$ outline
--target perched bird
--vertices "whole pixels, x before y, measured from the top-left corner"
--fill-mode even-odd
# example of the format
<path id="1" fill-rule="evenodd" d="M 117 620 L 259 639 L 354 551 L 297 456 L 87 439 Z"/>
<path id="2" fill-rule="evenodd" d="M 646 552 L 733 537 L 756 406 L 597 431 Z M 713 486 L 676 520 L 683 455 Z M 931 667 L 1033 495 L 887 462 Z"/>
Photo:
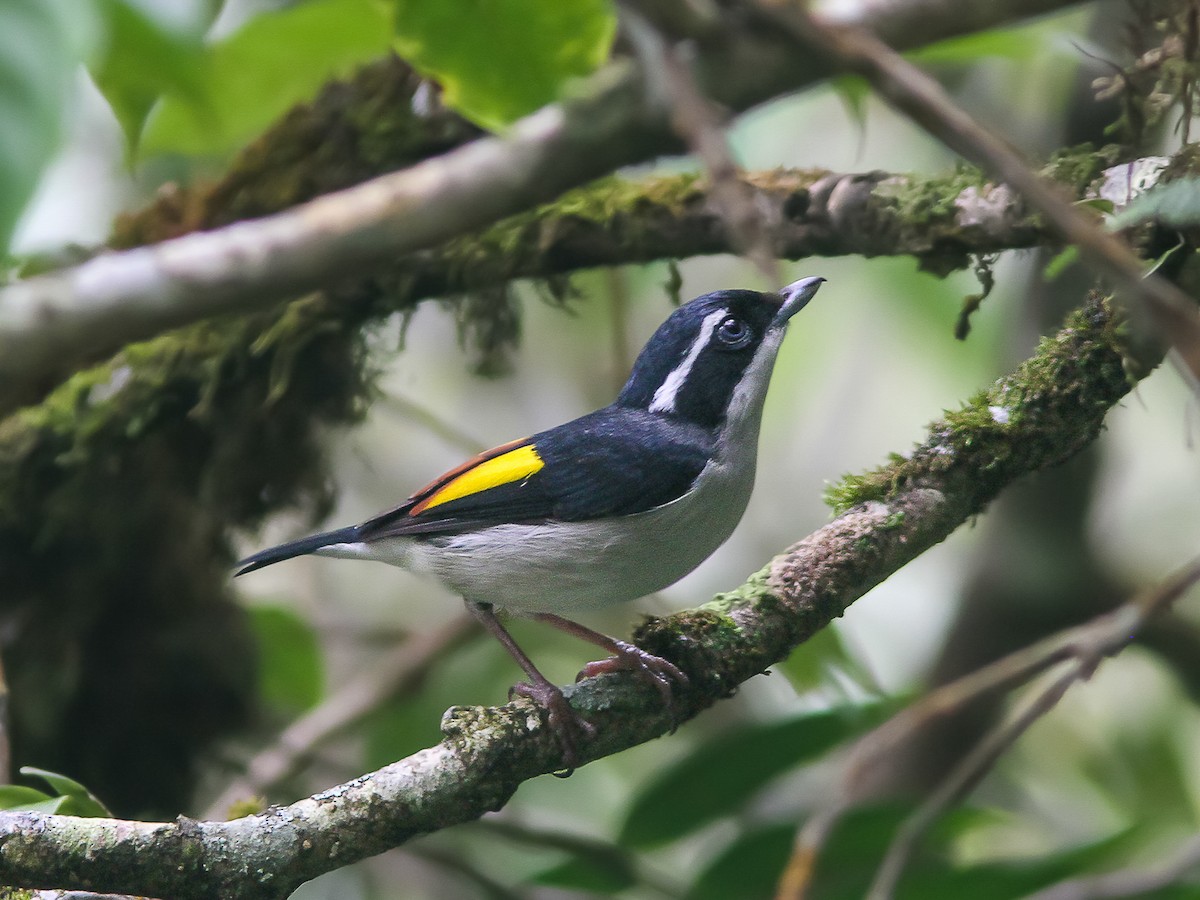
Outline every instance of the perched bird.
<path id="1" fill-rule="evenodd" d="M 560 690 L 540 673 L 496 617 L 494 607 L 537 618 L 602 647 L 615 656 L 585 668 L 581 676 L 629 668 L 651 677 L 669 702 L 673 683 L 687 680 L 673 664 L 626 642 L 608 637 L 561 616 L 637 598 L 667 587 L 694 569 L 727 539 L 741 519 L 753 488 L 761 414 L 772 369 L 790 318 L 812 299 L 824 279 L 810 276 L 787 286 L 779 294 L 729 289 L 700 296 L 671 313 L 639 354 L 629 378 L 614 404 L 551 429 L 494 448 L 447 472 L 397 507 L 359 524 L 311 536 L 259 552 L 241 561 L 239 575 L 303 554 L 383 561 L 438 580 L 464 598 L 467 606 L 512 655 L 529 679 L 513 689 L 546 707 L 569 769 L 576 765 L 576 737 L 590 728 L 574 714 Z"/>

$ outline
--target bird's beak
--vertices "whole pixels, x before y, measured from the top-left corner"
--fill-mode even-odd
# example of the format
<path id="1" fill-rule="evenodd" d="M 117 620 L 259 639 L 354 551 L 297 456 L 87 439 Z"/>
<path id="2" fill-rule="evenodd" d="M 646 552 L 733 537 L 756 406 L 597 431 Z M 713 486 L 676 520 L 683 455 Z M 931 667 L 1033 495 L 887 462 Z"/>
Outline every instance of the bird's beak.
<path id="1" fill-rule="evenodd" d="M 792 316 L 806 306 L 826 279 L 819 276 L 814 276 L 801 279 L 790 284 L 779 291 L 782 301 L 782 305 L 775 317 L 776 323 L 781 324 L 786 322 Z"/>

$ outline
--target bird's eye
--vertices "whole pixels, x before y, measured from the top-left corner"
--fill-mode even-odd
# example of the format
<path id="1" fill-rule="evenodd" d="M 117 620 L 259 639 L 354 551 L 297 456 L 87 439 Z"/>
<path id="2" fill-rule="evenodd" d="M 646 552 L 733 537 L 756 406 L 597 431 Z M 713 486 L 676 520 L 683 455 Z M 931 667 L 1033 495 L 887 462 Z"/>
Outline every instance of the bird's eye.
<path id="1" fill-rule="evenodd" d="M 750 327 L 742 320 L 729 315 L 718 325 L 717 334 L 718 340 L 727 347 L 731 349 L 739 349 L 747 345 L 750 341 L 752 336 Z"/>

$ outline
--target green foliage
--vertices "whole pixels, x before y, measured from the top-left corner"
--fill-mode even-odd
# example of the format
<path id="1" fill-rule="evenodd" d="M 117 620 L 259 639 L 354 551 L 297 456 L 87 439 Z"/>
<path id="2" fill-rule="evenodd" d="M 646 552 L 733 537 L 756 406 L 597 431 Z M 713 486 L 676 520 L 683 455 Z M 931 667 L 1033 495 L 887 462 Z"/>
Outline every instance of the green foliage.
<path id="1" fill-rule="evenodd" d="M 1109 223 L 1111 229 L 1118 230 L 1153 221 L 1172 228 L 1190 228 L 1200 224 L 1200 177 L 1187 177 L 1165 183 L 1161 183 L 1135 198 L 1125 209 L 1113 216 Z"/>
<path id="2" fill-rule="evenodd" d="M 1078 248 L 1072 244 L 1054 255 L 1046 264 L 1043 270 L 1043 276 L 1048 282 L 1056 279 L 1068 268 L 1077 262 L 1079 257 Z"/>
<path id="3" fill-rule="evenodd" d="M 313 706 L 322 697 L 323 671 L 317 638 L 311 626 L 291 610 L 283 607 L 265 606 L 251 609 L 251 618 L 259 649 L 259 694 L 269 704 L 289 712 L 298 712 Z"/>
<path id="4" fill-rule="evenodd" d="M 721 850 L 701 872 L 685 895 L 685 900 L 723 900 L 734 897 L 744 900 L 768 900 L 775 895 L 779 877 L 792 849 L 795 833 L 795 825 L 786 824 L 752 828 L 745 831 Z"/>
<path id="5" fill-rule="evenodd" d="M 490 129 L 500 129 L 558 97 L 568 79 L 589 74 L 606 59 L 615 31 L 615 16 L 607 0 L 576 0 L 567 4 L 554 0 L 510 0 L 500 3 L 471 0 L 396 0 L 396 45 L 401 56 L 443 85 L 444 101 L 467 118 Z"/>
<path id="6" fill-rule="evenodd" d="M 686 836 L 743 807 L 749 797 L 775 777 L 794 766 L 815 759 L 838 744 L 868 729 L 881 719 L 885 707 L 876 703 L 841 707 L 774 722 L 752 725 L 702 744 L 677 763 L 661 771 L 635 799 L 626 816 L 619 840 L 624 844 L 642 847 L 657 846 Z"/>
<path id="7" fill-rule="evenodd" d="M 594 846 L 571 849 L 569 859 L 537 874 L 532 880 L 538 884 L 570 890 L 585 891 L 604 894 L 613 894 L 638 885 L 639 878 L 630 861 L 618 848 L 609 848 L 609 852 L 601 852 Z"/>
<path id="8" fill-rule="evenodd" d="M 3 125 L 0 140 L 0 257 L 6 252 L 19 216 L 32 195 L 39 176 L 57 146 L 62 134 L 63 111 L 79 56 L 78 35 L 85 30 L 77 23 L 81 13 L 86 22 L 88 8 L 65 0 L 10 0 L 0 5 L 0 121 Z"/>
<path id="9" fill-rule="evenodd" d="M 847 650 L 836 625 L 830 624 L 816 633 L 793 651 L 786 660 L 774 667 L 785 676 L 798 694 L 830 685 L 834 673 L 845 674 L 857 684 L 875 692 L 879 690 L 869 671 Z"/>
<path id="10" fill-rule="evenodd" d="M 872 94 L 871 88 L 865 79 L 857 75 L 841 75 L 831 80 L 830 84 L 850 118 L 859 129 L 865 128 L 867 117 L 868 103 Z"/>
<path id="11" fill-rule="evenodd" d="M 926 857 L 901 883 L 898 896 L 907 900 L 953 900 L 968 896 L 976 900 L 1007 900 L 1028 895 L 1064 880 L 1111 867 L 1114 859 L 1126 847 L 1133 832 L 1122 830 L 1098 840 L 1050 852 L 1038 857 L 1016 861 L 988 862 L 958 867 L 943 859 Z M 934 836 L 934 842 L 944 844 L 946 840 L 966 833 L 972 825 L 972 812 L 966 811 L 949 816 Z"/>
<path id="12" fill-rule="evenodd" d="M 95 82 L 108 101 L 124 132 L 130 156 L 136 153 L 145 119 L 161 95 L 177 96 L 197 108 L 207 108 L 205 76 L 206 57 L 200 35 L 180 32 L 164 27 L 155 19 L 124 0 L 98 0 L 98 6 L 104 19 L 106 38 L 103 48 L 90 68 Z"/>
<path id="13" fill-rule="evenodd" d="M 0 785 L 0 810 L 18 810 L 85 817 L 108 817 L 112 814 L 91 791 L 75 780 L 63 775 L 33 767 L 25 766 L 20 769 L 21 774 L 39 778 L 48 784 L 55 794 L 48 794 L 33 788 L 19 785 Z"/>
<path id="14" fill-rule="evenodd" d="M 1036 28 L 1021 27 L 994 29 L 940 41 L 909 54 L 909 58 L 920 65 L 953 64 L 974 64 L 987 57 L 1010 59 L 1020 61 L 1043 57 L 1048 52 L 1056 52 L 1066 57 L 1066 49 L 1057 42 L 1048 40 L 1048 34 Z"/>
<path id="15" fill-rule="evenodd" d="M 186 92 L 176 89 L 167 93 L 147 124 L 142 142 L 143 153 L 177 153 L 219 156 L 238 148 L 295 103 L 309 99 L 323 82 L 385 52 L 390 38 L 386 11 L 373 0 L 312 0 L 275 13 L 260 15 L 231 35 L 208 46 L 201 62 L 202 75 Z"/>

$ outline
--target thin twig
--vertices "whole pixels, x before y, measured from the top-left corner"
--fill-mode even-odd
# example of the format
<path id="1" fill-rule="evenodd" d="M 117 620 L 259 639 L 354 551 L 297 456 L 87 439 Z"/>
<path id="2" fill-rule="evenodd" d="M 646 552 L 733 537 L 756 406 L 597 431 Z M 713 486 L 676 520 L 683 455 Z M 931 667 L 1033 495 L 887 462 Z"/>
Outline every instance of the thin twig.
<path id="1" fill-rule="evenodd" d="M 477 454 L 487 449 L 487 444 L 460 427 L 409 397 L 387 391 L 376 402 L 388 410 L 422 427 L 454 448 L 469 455 Z"/>
<path id="2" fill-rule="evenodd" d="M 822 848 L 837 822 L 870 792 L 870 775 L 895 748 L 932 722 L 1000 691 L 1012 689 L 1068 658 L 1081 629 L 1072 629 L 1066 633 L 1049 637 L 1030 647 L 1022 649 L 934 690 L 859 739 L 849 750 L 838 783 L 837 795 L 814 813 L 799 831 L 793 852 L 782 877 L 776 895 L 777 900 L 800 900 L 807 895 Z"/>
<path id="3" fill-rule="evenodd" d="M 1104 658 L 1114 655 L 1127 646 L 1147 619 L 1170 606 L 1200 580 L 1199 560 L 1175 575 L 1166 582 L 1076 632 L 1071 661 L 1066 671 L 1033 697 L 1012 717 L 989 732 L 952 770 L 946 778 L 903 824 L 886 854 L 868 894 L 869 900 L 889 900 L 912 853 L 930 827 L 952 806 L 961 801 L 988 773 L 999 758 L 1037 721 L 1049 712 L 1075 683 L 1089 678 Z"/>
<path id="4" fill-rule="evenodd" d="M 1114 653 L 1121 649 L 1148 620 L 1162 613 L 1200 579 L 1200 561 L 1154 589 L 1089 622 L 1065 630 L 1012 653 L 935 690 L 859 739 L 847 753 L 835 796 L 809 818 L 797 836 L 794 850 L 781 878 L 776 895 L 777 900 L 801 900 L 809 894 L 816 865 L 827 838 L 841 817 L 872 792 L 871 775 L 898 746 L 935 720 L 957 712 L 997 692 L 1011 690 L 1069 659 L 1086 659 Z M 1073 670 L 1072 678 L 1079 678 L 1079 671 Z"/>
<path id="5" fill-rule="evenodd" d="M 867 894 L 868 900 L 891 900 L 897 883 L 914 851 L 930 827 L 950 808 L 970 793 L 992 768 L 997 760 L 1037 721 L 1051 710 L 1074 683 L 1090 674 L 1093 664 L 1078 659 L 1043 691 L 1032 698 L 1016 715 L 987 734 L 954 768 L 951 773 L 902 825 L 889 847 Z"/>
<path id="6" fill-rule="evenodd" d="M 393 698 L 413 691 L 425 676 L 432 664 L 476 633 L 474 620 L 463 614 L 436 631 L 415 634 L 329 696 L 319 705 L 299 718 L 281 732 L 276 740 L 247 763 L 243 775 L 227 787 L 205 812 L 205 819 L 224 820 L 235 803 L 267 793 L 297 773 L 320 746 L 342 733 Z"/>
<path id="7" fill-rule="evenodd" d="M 659 86 L 668 110 L 671 127 L 705 168 L 709 176 L 714 207 L 725 223 L 733 245 L 756 266 L 773 286 L 780 285 L 778 266 L 770 238 L 770 230 L 760 208 L 754 203 L 754 191 L 742 181 L 740 170 L 724 130 L 724 116 L 717 106 L 702 93 L 687 59 L 686 48 L 655 29 L 637 10 L 627 3 L 622 8 L 623 25 L 639 55 L 648 83 Z"/>

